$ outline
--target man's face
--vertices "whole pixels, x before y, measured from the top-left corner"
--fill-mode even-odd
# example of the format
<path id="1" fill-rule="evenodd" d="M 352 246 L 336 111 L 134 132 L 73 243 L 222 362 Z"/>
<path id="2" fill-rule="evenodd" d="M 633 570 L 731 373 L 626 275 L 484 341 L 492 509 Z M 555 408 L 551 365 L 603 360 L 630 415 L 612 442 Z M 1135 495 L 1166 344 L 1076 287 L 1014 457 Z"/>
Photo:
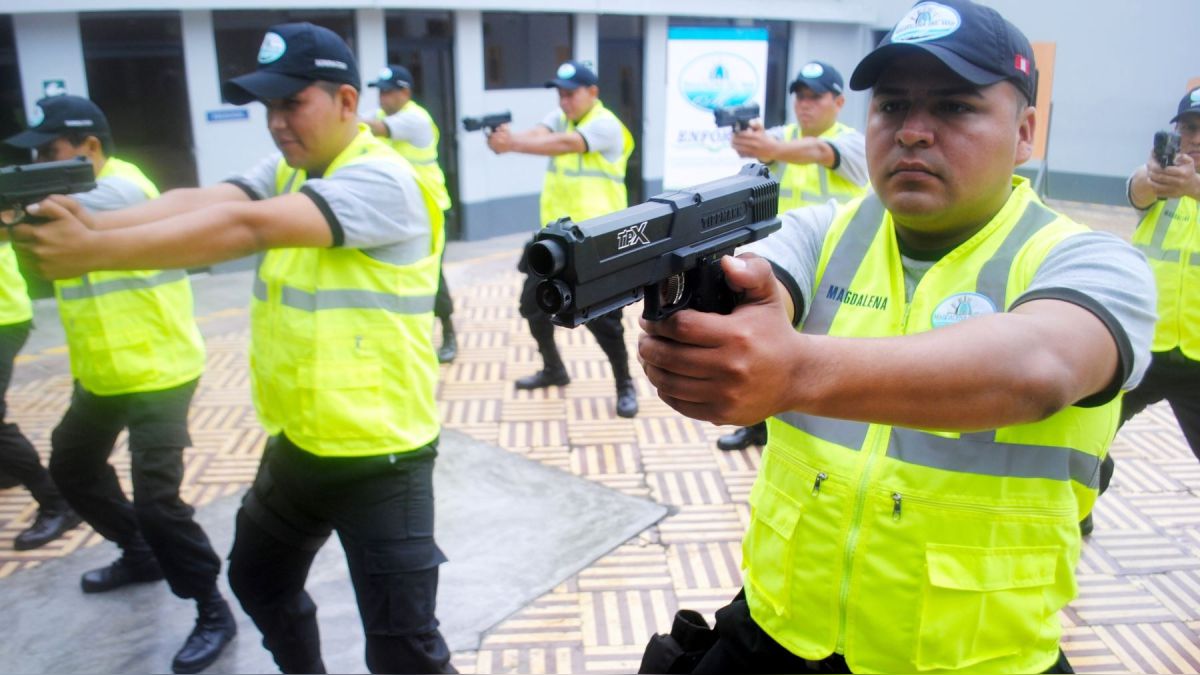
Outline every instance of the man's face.
<path id="1" fill-rule="evenodd" d="M 1176 122 L 1176 132 L 1181 136 L 1180 151 L 1191 156 L 1198 172 L 1200 172 L 1200 113 L 1186 113 Z"/>
<path id="2" fill-rule="evenodd" d="M 794 94 L 794 109 L 797 121 L 805 135 L 819 135 L 829 129 L 836 121 L 844 102 L 844 96 L 836 95 L 831 92 L 818 94 L 807 87 L 802 86 L 797 88 Z"/>
<path id="3" fill-rule="evenodd" d="M 323 170 L 345 146 L 346 125 L 356 120 L 357 95 L 354 89 L 348 85 L 341 85 L 332 95 L 316 83 L 289 97 L 266 101 L 268 128 L 276 147 L 280 150 L 290 167 L 308 170 Z"/>
<path id="4" fill-rule="evenodd" d="M 35 148 L 35 162 L 40 163 L 68 160 L 78 156 L 90 156 L 85 145 L 75 146 L 64 137 L 60 137 Z"/>
<path id="5" fill-rule="evenodd" d="M 577 122 L 590 111 L 598 97 L 598 88 L 594 86 L 581 86 L 574 89 L 569 89 L 558 87 L 559 103 L 561 109 L 568 119 Z"/>
<path id="6" fill-rule="evenodd" d="M 1014 86 L 1004 81 L 983 88 L 964 81 L 931 55 L 916 53 L 897 58 L 880 76 L 873 90 L 866 134 L 868 167 L 872 186 L 898 223 L 932 246 L 961 243 L 998 212 L 1010 193 L 1012 170 L 1031 156 L 1035 113 Z"/>
<path id="7" fill-rule="evenodd" d="M 381 90 L 379 94 L 380 107 L 389 115 L 396 113 L 411 99 L 411 91 L 406 88 L 397 89 Z"/>

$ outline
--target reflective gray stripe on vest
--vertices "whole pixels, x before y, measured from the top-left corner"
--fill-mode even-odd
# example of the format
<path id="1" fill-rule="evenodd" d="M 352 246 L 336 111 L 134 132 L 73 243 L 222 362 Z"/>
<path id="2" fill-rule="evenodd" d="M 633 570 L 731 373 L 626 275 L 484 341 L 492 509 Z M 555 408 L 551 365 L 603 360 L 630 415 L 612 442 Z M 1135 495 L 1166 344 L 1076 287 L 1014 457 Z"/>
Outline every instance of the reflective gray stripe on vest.
<path id="1" fill-rule="evenodd" d="M 363 290 L 319 290 L 314 293 L 288 286 L 282 286 L 281 304 L 294 309 L 311 312 L 335 309 L 375 309 L 397 314 L 417 314 L 432 312 L 434 303 L 434 295 L 416 296 L 406 296 Z"/>
<path id="2" fill-rule="evenodd" d="M 781 421 L 821 440 L 854 450 L 860 450 L 865 441 L 869 425 L 865 423 L 847 420 L 815 416 L 794 412 L 786 412 L 775 417 Z"/>
<path id="3" fill-rule="evenodd" d="M 149 277 L 132 277 L 113 279 L 93 284 L 88 276 L 84 276 L 81 285 L 75 286 L 60 286 L 60 296 L 65 300 L 76 300 L 86 298 L 92 298 L 118 292 L 148 289 L 182 280 L 188 276 L 184 270 L 165 270 Z"/>
<path id="4" fill-rule="evenodd" d="M 417 165 L 429 165 L 436 164 L 439 159 L 435 158 L 419 160 L 409 158 L 405 158 L 412 164 Z"/>
<path id="5" fill-rule="evenodd" d="M 1156 220 L 1149 244 L 1133 244 L 1149 259 L 1172 263 L 1181 261 L 1181 253 L 1180 249 L 1163 250 L 1163 244 L 1176 212 L 1180 205 L 1180 200 L 1176 198 L 1167 201 Z M 1191 254 L 1189 264 L 1197 264 L 1194 260 L 1197 254 Z"/>
<path id="6" fill-rule="evenodd" d="M 294 169 L 291 175 L 286 182 L 280 194 L 287 194 L 291 193 L 293 185 L 298 175 L 298 171 Z"/>
<path id="7" fill-rule="evenodd" d="M 562 176 L 573 177 L 587 177 L 602 178 L 623 184 L 625 179 L 624 175 L 611 174 L 600 170 L 585 170 L 583 167 L 583 153 L 576 153 L 576 168 L 564 168 L 562 172 Z M 550 158 L 547 171 L 551 173 L 556 173 L 556 157 Z"/>
<path id="8" fill-rule="evenodd" d="M 1058 218 L 1056 214 L 1035 201 L 1030 200 L 1020 218 L 990 259 L 982 266 L 976 282 L 976 291 L 990 298 L 999 313 L 1006 310 L 1006 292 L 1014 258 L 1026 243 L 1041 229 Z"/>
<path id="9" fill-rule="evenodd" d="M 954 439 L 905 428 L 893 427 L 888 447 L 888 456 L 899 461 L 919 466 L 994 477 L 1041 478 L 1064 481 L 1072 480 L 1092 489 L 1098 488 L 1101 458 L 1070 448 L 980 441 L 969 437 Z"/>
<path id="10" fill-rule="evenodd" d="M 884 207 L 876 195 L 872 192 L 861 203 L 857 211 L 848 224 L 829 259 L 823 275 L 810 300 L 811 307 L 802 327 L 802 332 L 812 334 L 827 334 L 840 304 L 826 299 L 822 289 L 832 285 L 849 288 L 882 222 Z"/>

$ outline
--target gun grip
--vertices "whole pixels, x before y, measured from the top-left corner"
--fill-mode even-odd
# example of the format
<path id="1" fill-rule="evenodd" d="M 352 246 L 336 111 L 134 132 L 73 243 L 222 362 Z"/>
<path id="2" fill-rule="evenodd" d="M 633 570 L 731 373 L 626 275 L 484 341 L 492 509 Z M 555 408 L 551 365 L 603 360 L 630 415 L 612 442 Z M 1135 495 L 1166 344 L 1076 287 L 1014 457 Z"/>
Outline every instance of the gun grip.
<path id="1" fill-rule="evenodd" d="M 720 263 L 721 254 L 700 263 L 694 272 L 695 282 L 688 306 L 699 311 L 730 314 L 736 306 L 739 300 L 739 294 L 735 292 L 729 287 Z"/>

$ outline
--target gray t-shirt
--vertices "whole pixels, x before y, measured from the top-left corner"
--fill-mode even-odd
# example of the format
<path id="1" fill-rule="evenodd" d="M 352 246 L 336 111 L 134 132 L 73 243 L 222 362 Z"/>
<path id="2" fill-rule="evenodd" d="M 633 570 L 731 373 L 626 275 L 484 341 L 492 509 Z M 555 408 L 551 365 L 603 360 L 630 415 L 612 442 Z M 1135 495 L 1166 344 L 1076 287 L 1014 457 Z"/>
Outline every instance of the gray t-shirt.
<path id="1" fill-rule="evenodd" d="M 405 141 L 418 148 L 425 148 L 433 142 L 433 130 L 428 118 L 411 110 L 402 110 L 389 116 L 385 117 L 382 121 L 389 133 L 389 138 L 394 141 Z"/>
<path id="2" fill-rule="evenodd" d="M 865 151 L 865 136 L 857 130 L 850 127 L 843 127 L 842 132 L 830 138 L 821 137 L 820 139 L 832 147 L 837 157 L 834 166 L 830 170 L 856 185 L 863 186 L 867 184 L 869 180 Z M 789 137 L 786 126 L 777 126 L 765 131 L 768 135 L 780 141 L 796 140 Z"/>
<path id="3" fill-rule="evenodd" d="M 149 200 L 142 188 L 132 181 L 120 176 L 105 176 L 96 179 L 96 188 L 88 192 L 70 195 L 77 201 L 86 208 L 93 211 L 110 211 L 136 205 Z"/>
<path id="4" fill-rule="evenodd" d="M 314 200 L 325 216 L 333 233 L 334 246 L 361 249 L 372 257 L 397 264 L 409 263 L 428 255 L 430 248 L 431 225 L 420 189 L 405 166 L 397 162 L 367 160 L 341 167 L 329 177 L 309 178 L 299 191 Z M 227 181 L 238 186 L 253 199 L 264 199 L 277 196 L 275 177 L 281 154 L 276 152 L 261 161 L 248 172 Z"/>
<path id="5" fill-rule="evenodd" d="M 584 127 L 575 129 L 584 138 L 588 152 L 599 152 L 608 162 L 615 162 L 621 159 L 624 149 L 624 141 L 620 123 L 615 118 L 606 116 L 588 122 Z M 556 133 L 566 132 L 568 123 L 566 117 L 559 109 L 555 109 L 546 115 L 541 124 Z"/>
<path id="6" fill-rule="evenodd" d="M 1009 309 L 1034 299 L 1057 299 L 1084 307 L 1103 321 L 1113 335 L 1121 358 L 1122 390 L 1132 389 L 1141 379 L 1148 365 L 1156 315 L 1154 280 L 1142 254 L 1126 242 L 1109 233 L 1090 231 L 1067 238 L 1051 249 L 1024 293 L 1012 303 Z M 771 261 L 784 285 L 788 287 L 798 310 L 797 325 L 807 316 L 823 242 L 835 218 L 839 205 L 832 200 L 822 205 L 797 209 L 782 214 L 783 227 L 769 237 L 742 248 L 738 252 L 752 252 Z M 911 299 L 914 289 L 933 263 L 900 256 L 905 270 L 906 299 Z M 1117 394 L 1117 387 L 1111 387 L 1101 398 L 1089 397 L 1088 404 L 1102 404 Z"/>

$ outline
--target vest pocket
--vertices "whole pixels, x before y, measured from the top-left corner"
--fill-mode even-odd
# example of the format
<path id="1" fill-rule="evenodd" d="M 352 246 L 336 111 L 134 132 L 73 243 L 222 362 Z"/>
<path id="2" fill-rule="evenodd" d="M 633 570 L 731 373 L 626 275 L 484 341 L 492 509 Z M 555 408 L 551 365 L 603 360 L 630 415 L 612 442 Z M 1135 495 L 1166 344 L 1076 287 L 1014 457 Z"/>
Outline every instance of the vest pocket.
<path id="1" fill-rule="evenodd" d="M 1047 617 L 1058 609 L 1051 601 L 1058 563 L 1062 553 L 1057 547 L 984 548 L 930 543 L 926 548 L 926 577 L 922 593 L 922 604 L 915 666 L 920 669 L 960 669 L 985 661 L 1020 653 L 1036 642 Z"/>
<path id="2" fill-rule="evenodd" d="M 375 357 L 350 360 L 326 360 L 303 363 L 298 366 L 297 375 L 300 404 L 293 418 L 303 435 L 320 439 L 362 439 L 383 437 L 387 429 L 382 384 L 382 364 Z"/>
<path id="3" fill-rule="evenodd" d="M 86 342 L 87 353 L 81 355 L 78 376 L 84 387 L 97 393 L 104 394 L 131 386 L 153 384 L 159 373 L 155 352 L 151 349 L 145 331 L 134 330 L 122 332 L 105 332 L 87 337 Z"/>
<path id="4" fill-rule="evenodd" d="M 771 484 L 760 476 L 753 486 L 749 500 L 751 508 L 751 521 L 743 542 L 743 561 L 754 559 L 769 562 L 763 574 L 757 574 L 753 568 L 747 568 L 746 579 L 760 597 L 768 601 L 778 616 L 787 613 L 790 605 L 790 587 L 793 549 L 792 538 L 802 511 L 802 506 L 788 495 Z"/>

